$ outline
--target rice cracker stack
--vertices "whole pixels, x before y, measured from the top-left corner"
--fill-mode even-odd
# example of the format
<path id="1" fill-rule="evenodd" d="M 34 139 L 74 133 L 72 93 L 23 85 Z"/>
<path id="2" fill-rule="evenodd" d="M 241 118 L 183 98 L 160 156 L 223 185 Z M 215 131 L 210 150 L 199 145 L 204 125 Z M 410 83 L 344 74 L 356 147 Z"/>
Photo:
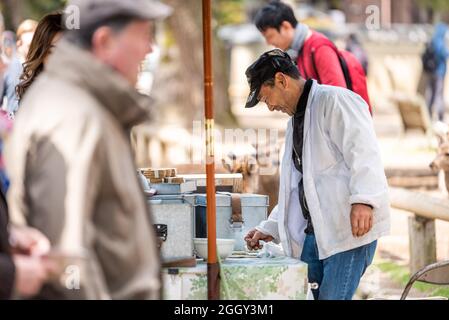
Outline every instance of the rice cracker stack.
<path id="1" fill-rule="evenodd" d="M 142 173 L 147 179 L 157 178 L 155 179 L 161 179 L 165 178 L 166 174 L 166 170 L 164 169 L 144 169 L 143 168 Z"/>
<path id="2" fill-rule="evenodd" d="M 165 171 L 165 177 L 175 177 L 177 176 L 177 172 L 176 168 L 166 168 Z"/>
<path id="3" fill-rule="evenodd" d="M 159 184 L 164 182 L 164 178 L 148 178 L 148 181 L 152 184 Z"/>
<path id="4" fill-rule="evenodd" d="M 181 184 L 185 182 L 185 179 L 181 177 L 166 177 L 165 179 L 164 177 L 164 182 L 167 183 L 177 184 Z"/>
<path id="5" fill-rule="evenodd" d="M 185 179 L 180 178 L 176 177 L 177 173 L 177 172 L 176 168 L 162 168 L 158 169 L 148 168 L 143 168 L 142 167 L 141 172 L 149 182 L 154 184 L 157 183 L 183 183 Z M 171 182 L 174 181 L 181 181 L 181 179 L 182 179 L 182 182 Z"/>

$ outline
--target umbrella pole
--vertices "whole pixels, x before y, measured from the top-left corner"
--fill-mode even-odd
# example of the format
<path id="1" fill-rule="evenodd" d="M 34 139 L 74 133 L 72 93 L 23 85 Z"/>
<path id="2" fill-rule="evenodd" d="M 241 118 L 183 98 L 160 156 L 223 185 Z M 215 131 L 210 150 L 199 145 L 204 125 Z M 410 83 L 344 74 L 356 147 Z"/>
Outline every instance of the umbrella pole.
<path id="1" fill-rule="evenodd" d="M 215 170 L 214 147 L 214 123 L 213 100 L 212 51 L 211 23 L 212 21 L 211 0 L 202 0 L 203 22 L 203 40 L 204 62 L 204 86 L 205 108 L 206 152 L 206 177 L 207 199 L 207 226 L 208 248 L 207 270 L 208 288 L 208 300 L 218 300 L 220 296 L 219 267 L 217 259 L 216 234 L 216 210 L 215 187 Z"/>

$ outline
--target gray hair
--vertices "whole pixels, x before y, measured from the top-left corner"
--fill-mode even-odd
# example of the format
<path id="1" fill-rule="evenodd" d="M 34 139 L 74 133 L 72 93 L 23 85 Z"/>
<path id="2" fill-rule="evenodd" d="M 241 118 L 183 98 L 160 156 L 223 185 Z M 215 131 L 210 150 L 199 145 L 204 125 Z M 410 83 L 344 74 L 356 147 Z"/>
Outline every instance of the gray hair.
<path id="1" fill-rule="evenodd" d="M 104 27 L 108 27 L 112 29 L 114 33 L 119 33 L 125 29 L 130 23 L 136 20 L 136 17 L 124 16 L 116 16 L 89 26 L 78 29 L 68 30 L 65 31 L 64 36 L 66 40 L 82 49 L 88 50 L 92 49 L 92 40 L 95 33 L 99 28 Z"/>

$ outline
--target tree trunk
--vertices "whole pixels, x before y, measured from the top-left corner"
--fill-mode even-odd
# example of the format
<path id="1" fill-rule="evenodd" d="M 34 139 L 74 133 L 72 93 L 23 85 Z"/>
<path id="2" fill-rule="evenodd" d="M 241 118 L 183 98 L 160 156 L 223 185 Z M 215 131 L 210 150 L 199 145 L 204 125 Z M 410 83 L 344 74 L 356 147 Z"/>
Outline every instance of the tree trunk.
<path id="1" fill-rule="evenodd" d="M 4 9 L 5 18 L 6 22 L 7 29 L 11 29 L 14 31 L 16 30 L 23 18 L 23 1 L 13 0 L 2 0 L 2 6 Z"/>
<path id="2" fill-rule="evenodd" d="M 185 125 L 190 126 L 193 120 L 199 120 L 203 118 L 203 76 L 202 53 L 202 40 L 201 1 L 195 0 L 186 0 L 182 1 L 174 0 L 167 0 L 166 3 L 173 7 L 174 11 L 172 16 L 168 18 L 167 22 L 173 34 L 178 51 L 177 62 L 179 82 L 180 87 L 178 93 L 177 104 L 182 107 L 184 111 L 183 118 Z"/>
<path id="3" fill-rule="evenodd" d="M 222 41 L 216 40 L 213 44 L 214 81 L 214 90 L 215 112 L 217 121 L 220 125 L 233 127 L 238 125 L 237 120 L 231 110 L 231 105 L 228 91 L 229 87 L 231 63 L 230 62 L 230 49 L 226 47 Z M 218 37 L 214 38 L 218 40 Z"/>
<path id="4" fill-rule="evenodd" d="M 186 112 L 182 115 L 188 128 L 191 127 L 193 120 L 200 120 L 204 117 L 203 78 L 202 18 L 201 14 L 202 10 L 202 5 L 201 1 L 195 0 L 186 0 L 182 1 L 174 0 L 166 0 L 166 3 L 173 7 L 174 11 L 172 16 L 166 20 L 173 34 L 176 46 L 178 47 L 178 74 L 180 86 L 177 99 L 177 104 Z M 213 45 L 213 65 L 214 87 L 214 109 L 216 118 L 224 119 L 227 123 L 235 121 L 230 112 L 230 104 L 228 95 L 229 79 L 229 56 L 224 45 L 217 38 L 214 32 Z"/>

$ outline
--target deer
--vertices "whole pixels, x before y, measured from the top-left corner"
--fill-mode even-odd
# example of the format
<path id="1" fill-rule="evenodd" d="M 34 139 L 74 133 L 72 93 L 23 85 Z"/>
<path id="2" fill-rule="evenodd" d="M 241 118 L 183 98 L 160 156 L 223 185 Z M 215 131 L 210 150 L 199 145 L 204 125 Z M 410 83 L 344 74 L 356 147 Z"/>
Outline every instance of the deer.
<path id="1" fill-rule="evenodd" d="M 446 125 L 436 128 L 434 128 L 439 145 L 436 157 L 433 160 L 429 165 L 429 166 L 432 171 L 437 173 L 441 171 L 443 172 L 444 176 L 444 180 L 442 178 L 443 176 L 440 176 L 439 182 L 439 186 L 442 191 L 449 192 L 449 127 Z M 445 188 L 447 190 L 444 190 L 443 181 L 444 181 Z"/>
<path id="2" fill-rule="evenodd" d="M 269 199 L 268 213 L 271 213 L 272 209 L 277 205 L 279 189 L 279 149 L 278 144 L 274 144 L 264 145 L 260 144 L 256 145 L 247 144 L 242 146 L 235 147 L 224 155 L 222 162 L 223 167 L 230 173 L 240 173 L 243 177 L 243 193 L 250 193 L 268 195 Z"/>

